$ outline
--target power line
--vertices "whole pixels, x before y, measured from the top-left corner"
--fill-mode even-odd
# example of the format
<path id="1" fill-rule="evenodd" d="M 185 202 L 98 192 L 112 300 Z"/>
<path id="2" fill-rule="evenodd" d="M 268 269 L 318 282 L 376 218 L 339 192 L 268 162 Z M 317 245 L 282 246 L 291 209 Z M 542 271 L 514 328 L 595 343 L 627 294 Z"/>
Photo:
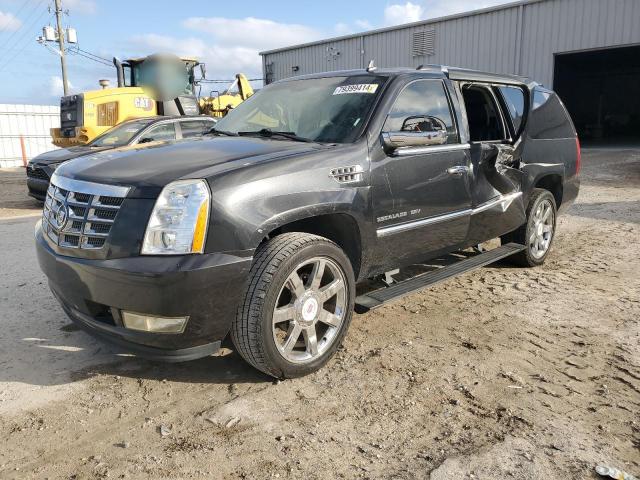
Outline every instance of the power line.
<path id="1" fill-rule="evenodd" d="M 112 65 L 112 60 L 87 51 L 82 49 L 78 46 L 77 49 L 78 50 L 85 54 L 86 54 L 108 63 L 111 65 Z"/>
<path id="2" fill-rule="evenodd" d="M 112 65 L 110 64 L 96 59 L 86 55 L 78 51 L 69 51 L 69 53 L 75 56 L 90 60 L 99 64 L 108 67 Z"/>
<path id="3" fill-rule="evenodd" d="M 69 49 L 69 53 L 91 60 L 100 64 L 108 67 L 112 66 L 112 63 L 105 59 L 89 52 L 83 50 L 79 48 L 75 48 L 73 49 Z"/>
<path id="4" fill-rule="evenodd" d="M 15 13 L 16 14 L 12 14 L 14 18 L 15 18 L 19 21 L 18 15 L 22 10 L 28 3 L 26 0 L 21 6 Z M 4 31 L 9 26 L 9 22 L 6 23 L 8 24 L 4 27 L 0 29 L 0 32 Z M 20 25 L 18 28 L 19 29 L 22 25 L 22 21 Z"/>
<path id="5" fill-rule="evenodd" d="M 4 50 L 4 47 L 6 47 L 14 36 L 21 30 L 32 16 L 37 12 L 39 8 L 46 0 L 40 0 L 38 4 L 33 8 L 29 14 L 25 19 L 20 27 L 11 34 L 0 47 L 0 50 Z M 25 3 L 23 6 L 27 4 Z"/>
<path id="6" fill-rule="evenodd" d="M 41 14 L 32 22 L 29 25 L 24 32 L 18 39 L 14 46 L 17 45 L 21 41 L 23 41 L 23 46 L 17 50 L 15 54 L 6 59 L 7 60 L 0 64 L 0 72 L 8 65 L 21 53 L 31 44 L 24 41 L 27 35 L 31 35 L 31 30 L 42 18 L 42 17 L 48 13 L 47 10 L 43 10 Z M 45 3 L 46 0 L 41 0 L 36 8 L 32 13 L 32 14 L 36 12 L 38 7 Z"/>

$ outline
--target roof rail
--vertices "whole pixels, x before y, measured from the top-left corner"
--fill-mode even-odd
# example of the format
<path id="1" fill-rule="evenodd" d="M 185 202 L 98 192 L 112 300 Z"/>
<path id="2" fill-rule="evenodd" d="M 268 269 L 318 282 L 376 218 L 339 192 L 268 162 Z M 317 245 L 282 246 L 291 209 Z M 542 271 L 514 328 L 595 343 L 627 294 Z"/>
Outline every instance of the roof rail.
<path id="1" fill-rule="evenodd" d="M 434 64 L 427 64 L 425 65 L 421 64 L 415 69 L 418 70 L 430 70 L 428 69 L 441 71 L 444 75 L 448 77 L 449 75 L 449 70 L 447 66 L 438 65 Z"/>

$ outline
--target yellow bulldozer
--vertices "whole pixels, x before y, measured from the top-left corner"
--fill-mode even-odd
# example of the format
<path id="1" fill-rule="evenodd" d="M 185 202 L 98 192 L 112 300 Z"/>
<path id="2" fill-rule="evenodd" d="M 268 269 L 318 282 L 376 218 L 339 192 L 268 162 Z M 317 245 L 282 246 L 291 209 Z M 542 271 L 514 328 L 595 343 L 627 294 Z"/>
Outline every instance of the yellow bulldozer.
<path id="1" fill-rule="evenodd" d="M 140 58 L 135 58 L 121 61 L 114 57 L 113 61 L 117 72 L 117 87 L 109 88 L 109 80 L 100 80 L 101 89 L 61 97 L 60 112 L 60 128 L 51 129 L 52 143 L 60 148 L 86 144 L 112 127 L 126 120 L 159 115 L 184 115 L 205 114 L 215 117 L 221 117 L 254 93 L 250 84 L 245 75 L 237 74 L 235 80 L 231 86 L 221 93 L 208 97 L 197 98 L 196 89 L 206 76 L 205 65 L 194 58 L 181 58 L 158 54 Z M 200 77 L 196 78 L 198 68 Z"/>

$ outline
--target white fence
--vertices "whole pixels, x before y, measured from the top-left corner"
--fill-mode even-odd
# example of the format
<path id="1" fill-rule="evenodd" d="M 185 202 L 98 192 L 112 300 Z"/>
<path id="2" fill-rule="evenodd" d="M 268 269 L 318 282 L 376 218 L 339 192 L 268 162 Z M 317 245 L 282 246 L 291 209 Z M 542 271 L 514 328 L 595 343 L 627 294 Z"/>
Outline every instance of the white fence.
<path id="1" fill-rule="evenodd" d="M 59 127 L 60 121 L 60 110 L 58 106 L 37 105 L 0 104 L 0 168 L 23 166 L 26 161 L 42 153 L 57 148 L 51 143 L 50 128 Z"/>

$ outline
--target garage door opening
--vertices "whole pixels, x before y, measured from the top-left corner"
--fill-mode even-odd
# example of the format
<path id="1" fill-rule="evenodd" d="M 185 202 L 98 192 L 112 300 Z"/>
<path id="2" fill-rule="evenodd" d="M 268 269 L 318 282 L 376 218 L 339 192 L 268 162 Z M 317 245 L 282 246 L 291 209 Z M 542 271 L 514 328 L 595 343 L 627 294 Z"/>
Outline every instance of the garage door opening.
<path id="1" fill-rule="evenodd" d="M 554 88 L 563 100 L 573 119 L 581 139 L 586 142 L 601 143 L 621 143 L 640 142 L 640 46 L 636 46 L 567 54 L 556 54 L 555 62 Z"/>

